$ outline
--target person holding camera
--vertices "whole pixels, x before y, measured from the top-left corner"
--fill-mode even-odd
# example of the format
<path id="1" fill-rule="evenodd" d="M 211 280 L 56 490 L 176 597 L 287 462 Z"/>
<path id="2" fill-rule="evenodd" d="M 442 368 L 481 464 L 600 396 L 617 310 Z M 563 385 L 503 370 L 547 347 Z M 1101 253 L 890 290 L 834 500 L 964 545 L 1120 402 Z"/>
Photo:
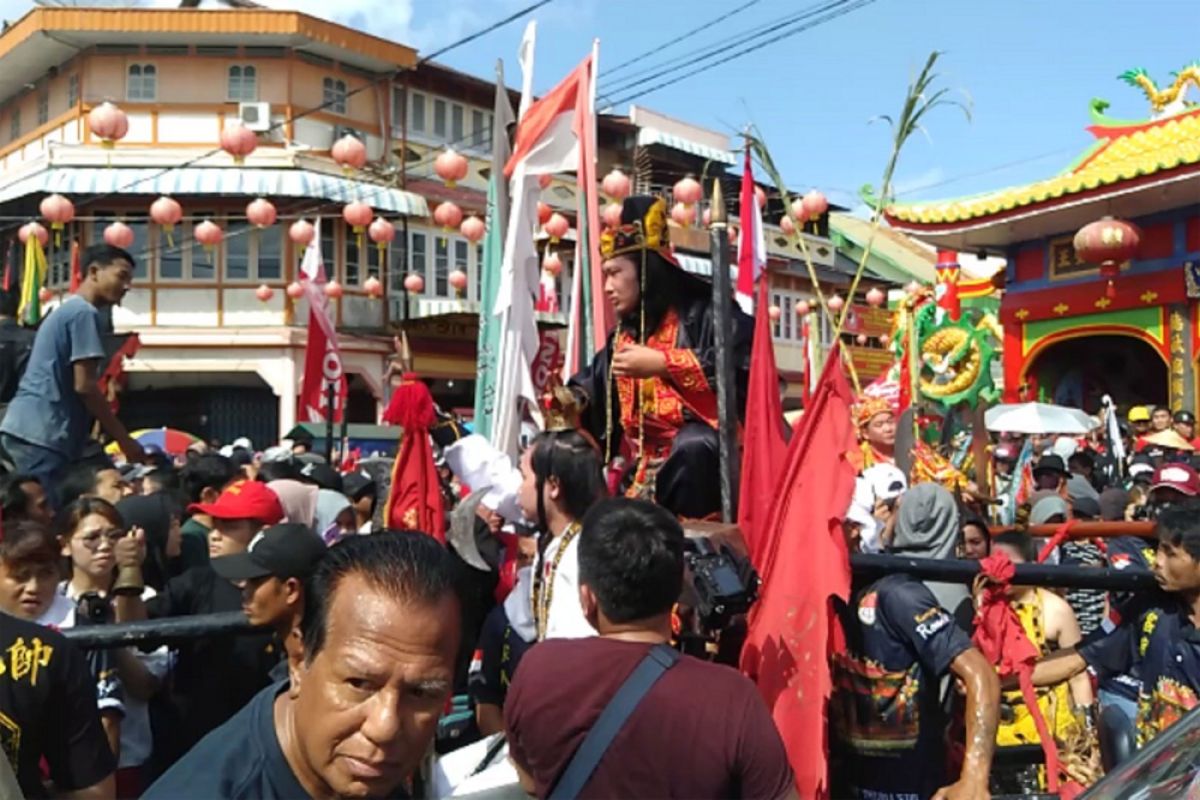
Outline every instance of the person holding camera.
<path id="1" fill-rule="evenodd" d="M 58 514 L 55 528 L 64 556 L 69 559 L 70 577 L 59 585 L 55 601 L 40 621 L 59 629 L 83 625 L 108 624 L 114 620 L 112 604 L 118 578 L 116 557 L 117 543 L 124 538 L 142 536 L 141 528 L 129 530 L 117 508 L 101 498 L 85 496 L 73 501 Z M 119 733 L 114 738 L 114 751 L 119 757 L 117 780 L 118 797 L 135 797 L 145 786 L 141 773 L 152 752 L 153 744 L 148 703 L 158 691 L 169 669 L 171 655 L 165 646 L 148 653 L 130 648 L 90 651 L 89 656 L 96 674 L 99 705 L 106 730 Z M 151 587 L 127 587 L 147 600 L 156 594 Z M 116 723 L 111 719 L 119 712 L 121 718 Z"/>
<path id="2" fill-rule="evenodd" d="M 578 540 L 579 592 L 577 599 L 598 636 L 579 639 L 550 639 L 527 652 L 510 688 L 504 710 L 510 754 L 526 790 L 542 799 L 554 792 L 570 797 L 794 798 L 794 779 L 781 738 L 754 684 L 734 670 L 684 655 L 670 648 L 672 611 L 684 581 L 685 537 L 679 524 L 667 510 L 647 501 L 613 498 L 596 503 L 583 518 Z M 626 713 L 614 728 L 603 720 Z"/>

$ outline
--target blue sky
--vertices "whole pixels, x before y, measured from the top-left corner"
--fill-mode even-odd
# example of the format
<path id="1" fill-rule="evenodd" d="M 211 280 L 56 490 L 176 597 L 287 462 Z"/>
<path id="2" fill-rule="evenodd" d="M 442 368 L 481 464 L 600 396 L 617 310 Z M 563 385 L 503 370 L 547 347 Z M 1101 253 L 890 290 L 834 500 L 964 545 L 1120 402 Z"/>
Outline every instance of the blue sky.
<path id="1" fill-rule="evenodd" d="M 898 112 L 909 79 L 931 50 L 942 50 L 941 84 L 968 93 L 974 106 L 971 123 L 953 108 L 936 112 L 928 121 L 929 139 L 917 134 L 905 148 L 897 174 L 897 187 L 904 201 L 958 196 L 1044 178 L 1062 169 L 1090 144 L 1088 102 L 1094 96 L 1111 100 L 1110 115 L 1140 119 L 1149 113 L 1144 95 L 1116 79 L 1126 69 L 1144 66 L 1161 85 L 1171 80 L 1169 74 L 1200 58 L 1200 0 L 878 0 L 864 8 L 635 101 L 648 107 L 719 131 L 734 132 L 749 121 L 759 125 L 788 183 L 795 188 L 819 187 L 838 203 L 855 206 L 858 186 L 878 182 L 891 146 L 887 124 L 869 122 L 878 115 Z M 613 66 L 745 1 L 556 0 L 540 10 L 535 89 L 545 91 L 586 53 L 594 36 L 601 40 L 601 89 L 606 65 Z M 412 0 L 409 35 L 426 50 L 525 4 L 516 1 L 451 3 L 446 0 Z M 663 52 L 663 57 L 708 51 L 711 43 L 812 5 L 812 0 L 761 0 L 715 31 L 708 31 Z M 447 64 L 486 77 L 497 57 L 504 57 L 511 83 L 516 81 L 515 51 L 523 25 L 515 24 L 445 56 Z"/>

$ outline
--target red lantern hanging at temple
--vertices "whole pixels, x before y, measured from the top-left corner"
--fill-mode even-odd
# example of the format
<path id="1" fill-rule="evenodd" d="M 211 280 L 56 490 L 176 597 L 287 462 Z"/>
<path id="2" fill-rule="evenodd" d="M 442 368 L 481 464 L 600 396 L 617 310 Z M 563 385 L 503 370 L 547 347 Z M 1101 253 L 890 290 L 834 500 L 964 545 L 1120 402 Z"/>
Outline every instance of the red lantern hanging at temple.
<path id="1" fill-rule="evenodd" d="M 269 302 L 274 296 L 274 290 L 266 284 L 261 284 L 256 288 L 255 293 L 257 299 L 264 304 Z"/>
<path id="2" fill-rule="evenodd" d="M 67 225 L 74 219 L 75 209 L 71 201 L 59 194 L 51 194 L 41 201 L 39 209 L 43 217 L 51 224 L 51 228 L 54 232 L 56 246 L 61 246 L 61 233 Z"/>
<path id="3" fill-rule="evenodd" d="M 681 227 L 686 228 L 690 227 L 695 221 L 695 207 L 681 202 L 676 202 L 671 210 L 671 220 Z"/>
<path id="4" fill-rule="evenodd" d="M 868 304 L 873 307 L 878 307 L 882 306 L 886 299 L 885 293 L 878 287 L 872 287 L 866 294 L 866 300 Z"/>
<path id="5" fill-rule="evenodd" d="M 569 233 L 569 223 L 565 216 L 555 211 L 544 225 L 544 229 L 549 236 L 552 244 L 556 244 Z"/>
<path id="6" fill-rule="evenodd" d="M 382 297 L 383 293 L 383 286 L 381 281 L 376 276 L 370 276 L 363 282 L 363 290 L 370 298 L 375 299 Z"/>
<path id="7" fill-rule="evenodd" d="M 703 190 L 699 182 L 689 175 L 679 181 L 674 185 L 672 194 L 675 200 L 688 206 L 693 205 L 701 200 L 703 194 Z"/>
<path id="8" fill-rule="evenodd" d="M 324 286 L 323 292 L 328 298 L 335 299 L 340 299 L 344 294 L 344 290 L 341 284 L 335 279 L 327 282 Z"/>
<path id="9" fill-rule="evenodd" d="M 361 201 L 353 201 L 343 206 L 343 217 L 346 223 L 357 237 L 357 244 L 361 250 L 364 234 L 374 216 L 373 208 Z"/>
<path id="10" fill-rule="evenodd" d="M 169 247 L 174 247 L 173 236 L 173 228 L 181 221 L 183 213 L 181 206 L 177 201 L 168 196 L 161 196 L 150 205 L 150 218 L 161 227 L 166 235 Z"/>
<path id="11" fill-rule="evenodd" d="M 87 120 L 90 132 L 101 141 L 101 146 L 107 149 L 112 149 L 116 142 L 124 138 L 128 131 L 128 118 L 124 111 L 112 103 L 106 101 L 90 110 Z"/>
<path id="12" fill-rule="evenodd" d="M 464 219 L 460 226 L 460 233 L 471 243 L 477 243 L 482 239 L 485 234 L 485 222 L 477 216 L 474 215 Z"/>
<path id="13" fill-rule="evenodd" d="M 603 178 L 601 186 L 602 192 L 614 203 L 619 204 L 631 194 L 631 180 L 621 170 L 614 168 Z"/>
<path id="14" fill-rule="evenodd" d="M 294 300 L 298 300 L 304 295 L 305 291 L 303 286 L 298 282 L 294 281 L 289 283 L 285 290 L 288 297 Z"/>
<path id="15" fill-rule="evenodd" d="M 434 210 L 433 219 L 444 230 L 448 232 L 458 228 L 462 221 L 463 213 L 460 207 L 455 203 L 448 201 L 444 201 L 437 206 Z"/>
<path id="16" fill-rule="evenodd" d="M 103 237 L 106 243 L 112 246 L 124 249 L 130 248 L 133 244 L 135 239 L 135 235 L 132 229 L 123 222 L 118 221 L 110 224 L 103 230 Z"/>
<path id="17" fill-rule="evenodd" d="M 406 291 L 413 294 L 421 294 L 424 290 L 424 280 L 421 275 L 414 273 L 410 273 L 405 278 L 403 282 L 403 286 Z"/>
<path id="18" fill-rule="evenodd" d="M 549 205 L 543 202 L 538 202 L 537 207 L 537 215 L 539 224 L 544 226 L 550 219 L 554 212 Z"/>
<path id="19" fill-rule="evenodd" d="M 305 219 L 299 219 L 290 226 L 288 234 L 292 242 L 302 247 L 307 247 L 315 239 L 315 227 Z"/>
<path id="20" fill-rule="evenodd" d="M 807 193 L 801 201 L 802 208 L 804 212 L 806 221 L 811 221 L 816 222 L 828 209 L 828 201 L 822 193 L 814 189 Z"/>
<path id="21" fill-rule="evenodd" d="M 782 317 L 782 309 L 776 305 L 770 305 L 768 308 L 768 317 L 773 322 L 777 322 Z"/>
<path id="22" fill-rule="evenodd" d="M 468 276 L 464 271 L 456 269 L 450 272 L 448 276 L 448 283 L 455 291 L 459 297 L 463 296 L 468 283 Z"/>
<path id="23" fill-rule="evenodd" d="M 349 176 L 356 170 L 362 169 L 365 165 L 367 160 L 367 152 L 364 143 L 355 136 L 348 134 L 336 141 L 331 150 L 332 159 L 342 168 L 344 174 Z"/>
<path id="24" fill-rule="evenodd" d="M 49 234 L 45 227 L 37 222 L 30 222 L 20 228 L 18 232 L 18 238 L 22 244 L 27 244 L 28 240 L 31 236 L 37 239 L 43 248 L 49 243 Z"/>
<path id="25" fill-rule="evenodd" d="M 620 203 L 613 202 L 606 205 L 602 212 L 602 218 L 604 223 L 608 228 L 613 229 L 619 228 L 621 224 L 622 206 Z"/>
<path id="26" fill-rule="evenodd" d="M 380 272 L 384 271 L 385 253 L 387 248 L 394 240 L 396 233 L 395 226 L 389 221 L 382 217 L 377 217 L 370 225 L 368 229 L 368 235 L 376 245 Z"/>
<path id="27" fill-rule="evenodd" d="M 258 228 L 261 229 L 274 225 L 277 218 L 277 212 L 275 207 L 270 201 L 260 197 L 250 202 L 246 208 L 246 212 L 247 220 Z"/>
<path id="28" fill-rule="evenodd" d="M 246 156 L 250 155 L 257 147 L 258 141 L 257 134 L 240 121 L 240 119 L 226 125 L 220 135 L 220 144 L 223 149 L 232 156 L 235 164 L 243 164 Z"/>
<path id="29" fill-rule="evenodd" d="M 557 252 L 551 250 L 547 252 L 543 260 L 542 267 L 545 272 L 552 276 L 556 277 L 562 273 L 562 263 L 561 258 Z"/>
<path id="30" fill-rule="evenodd" d="M 193 227 L 193 238 L 203 246 L 209 257 L 210 264 L 212 261 L 212 255 L 216 247 L 219 246 L 224 239 L 224 232 L 218 225 L 207 219 Z"/>
<path id="31" fill-rule="evenodd" d="M 796 314 L 802 317 L 807 315 L 810 313 L 811 309 L 809 302 L 805 300 L 800 300 L 795 303 L 794 309 Z"/>
<path id="32" fill-rule="evenodd" d="M 436 173 L 445 183 L 447 187 L 452 188 L 468 174 L 469 165 L 466 158 L 451 148 L 447 148 L 444 152 L 439 155 L 435 161 L 434 168 Z"/>
<path id="33" fill-rule="evenodd" d="M 786 215 L 781 217 L 779 222 L 779 226 L 782 232 L 787 236 L 792 236 L 796 231 L 795 225 L 790 215 Z"/>
<path id="34" fill-rule="evenodd" d="M 1115 278 L 1119 276 L 1121 266 L 1135 255 L 1140 244 L 1140 232 L 1137 227 L 1123 220 L 1106 216 L 1081 228 L 1075 235 L 1073 243 L 1076 254 L 1083 262 L 1098 265 L 1101 277 L 1107 279 L 1106 294 L 1110 299 L 1116 296 Z"/>

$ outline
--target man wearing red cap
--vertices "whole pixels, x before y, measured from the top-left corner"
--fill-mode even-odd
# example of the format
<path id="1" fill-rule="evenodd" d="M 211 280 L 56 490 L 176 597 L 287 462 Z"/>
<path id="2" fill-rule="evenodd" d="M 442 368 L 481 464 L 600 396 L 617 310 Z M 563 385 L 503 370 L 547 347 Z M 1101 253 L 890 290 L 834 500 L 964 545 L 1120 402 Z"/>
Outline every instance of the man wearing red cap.
<path id="1" fill-rule="evenodd" d="M 169 701 L 178 716 L 162 742 L 168 759 L 174 761 L 208 733 L 229 719 L 269 682 L 269 674 L 282 655 L 268 634 L 209 637 L 193 640 L 181 647 Z M 211 559 L 245 552 L 258 532 L 280 522 L 285 515 L 277 495 L 263 483 L 243 480 L 229 485 L 214 502 L 193 504 L 189 510 L 210 516 L 215 524 L 209 534 L 209 552 Z M 194 567 L 169 581 L 163 591 L 145 603 L 138 597 L 121 597 L 115 604 L 118 621 L 191 615 L 244 610 L 242 588 L 220 576 L 209 563 Z M 121 570 L 139 569 L 145 551 L 133 538 L 118 545 L 117 564 Z"/>

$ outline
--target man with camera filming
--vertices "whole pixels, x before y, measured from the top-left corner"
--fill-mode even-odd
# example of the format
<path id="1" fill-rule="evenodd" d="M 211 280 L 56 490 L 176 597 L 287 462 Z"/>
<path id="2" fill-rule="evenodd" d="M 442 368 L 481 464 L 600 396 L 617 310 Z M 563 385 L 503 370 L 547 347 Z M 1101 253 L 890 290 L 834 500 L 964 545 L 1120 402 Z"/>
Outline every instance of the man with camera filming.
<path id="1" fill-rule="evenodd" d="M 504 710 L 511 756 L 525 789 L 539 797 L 795 797 L 794 778 L 780 737 L 754 685 L 734 670 L 686 656 L 670 648 L 672 610 L 683 584 L 685 539 L 679 523 L 663 508 L 641 500 L 608 499 L 594 505 L 583 519 L 579 540 L 579 597 L 586 617 L 599 637 L 545 640 L 526 655 L 511 687 Z"/>

